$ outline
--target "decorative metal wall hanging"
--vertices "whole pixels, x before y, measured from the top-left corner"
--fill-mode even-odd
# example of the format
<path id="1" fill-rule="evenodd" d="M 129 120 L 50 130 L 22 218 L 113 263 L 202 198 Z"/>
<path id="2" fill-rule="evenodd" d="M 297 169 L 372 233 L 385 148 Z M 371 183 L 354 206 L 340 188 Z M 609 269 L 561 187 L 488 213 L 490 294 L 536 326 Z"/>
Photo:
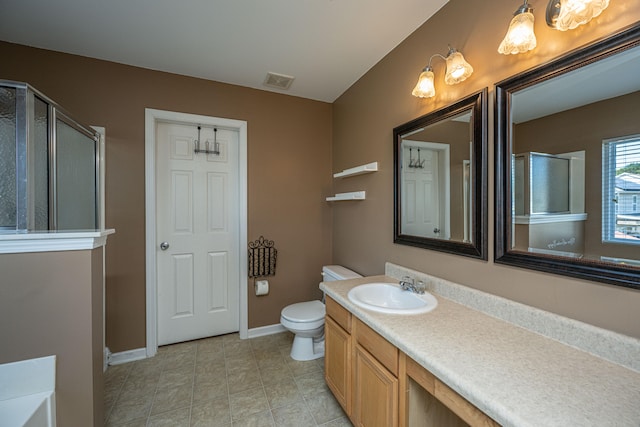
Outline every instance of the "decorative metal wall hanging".
<path id="1" fill-rule="evenodd" d="M 194 153 L 203 153 L 207 154 L 220 155 L 220 149 L 219 144 L 217 141 L 217 128 L 214 128 L 214 135 L 213 150 L 209 150 L 210 143 L 208 139 L 205 142 L 205 149 L 201 149 L 200 146 L 201 130 L 201 126 L 198 126 L 198 138 L 195 142 L 195 146 Z"/>
<path id="2" fill-rule="evenodd" d="M 258 240 L 249 243 L 248 247 L 249 257 L 249 267 L 248 269 L 250 278 L 259 277 L 271 276 L 275 275 L 276 267 L 277 251 L 274 246 L 274 241 L 270 240 L 265 240 L 262 235 Z"/>
<path id="3" fill-rule="evenodd" d="M 418 158 L 417 160 L 413 159 L 412 153 L 412 149 L 411 147 L 409 148 L 410 154 L 410 161 L 408 167 L 411 168 L 424 168 L 424 166 L 425 160 L 421 160 L 420 157 L 420 151 L 419 147 L 417 150 L 418 152 Z"/>

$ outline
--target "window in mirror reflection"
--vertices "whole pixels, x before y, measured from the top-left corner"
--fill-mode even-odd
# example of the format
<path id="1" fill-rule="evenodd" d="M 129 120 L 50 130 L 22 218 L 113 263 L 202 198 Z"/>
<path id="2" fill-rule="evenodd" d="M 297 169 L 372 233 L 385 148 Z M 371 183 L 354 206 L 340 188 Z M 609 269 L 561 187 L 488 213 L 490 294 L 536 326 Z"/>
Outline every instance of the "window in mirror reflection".
<path id="1" fill-rule="evenodd" d="M 604 141 L 603 147 L 603 241 L 627 244 L 640 245 L 640 206 L 639 202 L 640 190 L 640 135 L 635 135 Z"/>

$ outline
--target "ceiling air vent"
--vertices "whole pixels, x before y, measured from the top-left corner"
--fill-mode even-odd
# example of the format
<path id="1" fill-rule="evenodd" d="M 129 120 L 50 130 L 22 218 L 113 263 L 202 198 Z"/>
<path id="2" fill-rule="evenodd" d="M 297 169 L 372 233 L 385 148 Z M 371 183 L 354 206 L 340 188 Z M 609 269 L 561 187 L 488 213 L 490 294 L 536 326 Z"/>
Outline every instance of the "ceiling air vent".
<path id="1" fill-rule="evenodd" d="M 265 80 L 263 84 L 270 87 L 286 90 L 290 87 L 294 79 L 294 77 L 276 73 L 268 72 Z"/>

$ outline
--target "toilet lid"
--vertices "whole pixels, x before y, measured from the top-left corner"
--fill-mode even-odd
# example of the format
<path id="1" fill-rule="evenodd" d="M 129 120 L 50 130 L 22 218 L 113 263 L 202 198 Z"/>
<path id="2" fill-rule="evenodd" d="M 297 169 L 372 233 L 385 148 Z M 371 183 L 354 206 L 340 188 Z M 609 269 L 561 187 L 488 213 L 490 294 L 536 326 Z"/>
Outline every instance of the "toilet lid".
<path id="1" fill-rule="evenodd" d="M 325 314 L 325 305 L 319 301 L 315 300 L 289 305 L 283 309 L 281 315 L 288 320 L 295 322 L 312 322 L 324 318 Z"/>

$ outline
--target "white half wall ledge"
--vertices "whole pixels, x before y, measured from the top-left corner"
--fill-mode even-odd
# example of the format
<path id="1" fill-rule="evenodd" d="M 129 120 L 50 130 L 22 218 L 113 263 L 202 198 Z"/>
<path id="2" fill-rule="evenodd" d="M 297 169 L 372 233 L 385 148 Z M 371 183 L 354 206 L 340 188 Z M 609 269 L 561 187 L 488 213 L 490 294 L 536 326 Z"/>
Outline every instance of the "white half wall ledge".
<path id="1" fill-rule="evenodd" d="M 7 231 L 0 232 L 0 254 L 44 252 L 69 251 L 80 250 L 91 250 L 106 245 L 107 236 L 115 233 L 115 229 L 107 229 L 103 230 L 56 231 L 21 232 Z"/>

